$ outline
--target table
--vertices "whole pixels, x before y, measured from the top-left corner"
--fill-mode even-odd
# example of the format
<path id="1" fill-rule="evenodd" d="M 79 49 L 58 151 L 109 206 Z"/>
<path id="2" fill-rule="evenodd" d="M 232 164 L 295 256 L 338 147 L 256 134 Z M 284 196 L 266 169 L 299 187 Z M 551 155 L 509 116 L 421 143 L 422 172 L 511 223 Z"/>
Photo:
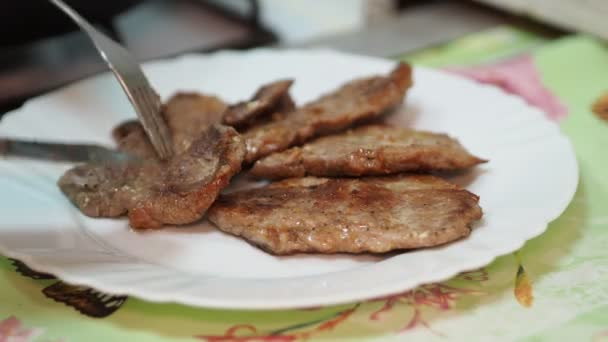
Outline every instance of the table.
<path id="1" fill-rule="evenodd" d="M 608 187 L 606 148 L 608 144 L 608 124 L 590 113 L 592 101 L 608 88 L 608 47 L 590 37 L 573 35 L 555 40 L 542 38 L 507 26 L 500 26 L 482 31 L 434 48 L 398 57 L 416 64 L 449 69 L 486 82 L 497 82 L 515 92 L 521 92 L 521 83 L 531 86 L 544 97 L 520 93 L 529 101 L 548 110 L 550 120 L 559 120 L 563 132 L 572 139 L 580 165 L 580 182 L 576 196 L 567 210 L 543 235 L 530 241 L 520 251 L 499 258 L 484 268 L 464 273 L 442 283 L 430 284 L 392 296 L 368 302 L 303 310 L 275 311 L 230 311 L 194 308 L 171 304 L 153 304 L 133 298 L 101 297 L 89 289 L 69 287 L 51 276 L 32 272 L 24 265 L 16 263 L 21 273 L 15 272 L 15 262 L 0 257 L 0 341 L 168 341 L 302 341 L 306 339 L 324 341 L 392 341 L 495 340 L 543 341 L 548 340 L 608 340 Z M 76 306 L 88 316 L 46 297 L 44 293 Z M 472 66 L 484 64 L 482 68 Z"/>

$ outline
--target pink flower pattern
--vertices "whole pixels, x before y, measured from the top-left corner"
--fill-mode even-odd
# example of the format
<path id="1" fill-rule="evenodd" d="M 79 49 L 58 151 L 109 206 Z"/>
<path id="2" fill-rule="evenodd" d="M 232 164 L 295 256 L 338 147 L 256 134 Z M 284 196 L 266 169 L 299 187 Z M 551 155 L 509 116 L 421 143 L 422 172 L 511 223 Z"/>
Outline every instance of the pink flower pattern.
<path id="1" fill-rule="evenodd" d="M 466 295 L 484 294 L 483 292 L 471 289 L 452 286 L 442 283 L 429 284 L 395 295 L 372 300 L 372 302 L 383 302 L 382 307 L 369 315 L 370 321 L 378 321 L 391 312 L 396 305 L 407 305 L 414 309 L 413 314 L 397 332 L 405 332 L 421 326 L 440 336 L 444 335 L 434 330 L 425 319 L 421 309 L 425 307 L 445 311 L 450 310 L 459 298 Z M 261 333 L 257 327 L 249 324 L 241 324 L 235 325 L 228 329 L 221 335 L 199 335 L 194 337 L 209 342 L 291 342 L 307 340 L 317 334 L 330 331 L 347 320 L 357 309 L 357 305 L 321 322 L 315 321 L 302 323 L 268 333 Z M 476 283 L 488 280 L 488 272 L 484 269 L 480 269 L 462 273 L 455 278 L 457 279 Z M 300 330 L 304 327 L 312 327 L 307 330 Z"/>
<path id="2" fill-rule="evenodd" d="M 0 342 L 27 342 L 32 340 L 38 336 L 42 333 L 42 329 L 27 329 L 23 327 L 21 322 L 16 317 L 12 316 L 0 321 Z"/>
<path id="3" fill-rule="evenodd" d="M 335 316 L 320 323 L 305 323 L 294 325 L 296 326 L 276 330 L 272 332 L 261 334 L 255 326 L 248 324 L 242 324 L 233 326 L 225 331 L 223 335 L 199 335 L 194 337 L 209 342 L 290 342 L 306 340 L 312 337 L 316 334 L 323 332 L 331 331 L 339 325 L 347 320 L 357 309 L 358 305 L 340 312 Z M 314 325 L 312 329 L 289 332 L 303 326 L 311 326 Z M 242 333 L 245 335 L 237 335 L 237 333 Z"/>
<path id="4" fill-rule="evenodd" d="M 548 118 L 558 121 L 566 116 L 568 111 L 565 105 L 548 89 L 544 85 L 540 73 L 537 69 L 531 56 L 525 55 L 502 62 L 484 65 L 479 65 L 471 67 L 458 67 L 446 69 L 449 71 L 472 79 L 482 83 L 495 85 L 507 92 L 521 97 L 531 105 L 541 109 L 545 112 Z"/>
<path id="5" fill-rule="evenodd" d="M 421 286 L 412 290 L 399 294 L 379 299 L 376 301 L 384 301 L 384 305 L 378 310 L 374 312 L 369 316 L 370 320 L 380 320 L 382 315 L 390 311 L 397 305 L 406 305 L 412 307 L 414 311 L 412 316 L 400 330 L 400 332 L 405 332 L 413 329 L 419 326 L 423 326 L 438 335 L 442 336 L 444 335 L 433 330 L 428 322 L 425 320 L 421 309 L 425 307 L 442 311 L 446 311 L 451 309 L 458 299 L 465 295 L 478 295 L 483 294 L 483 292 L 475 290 L 450 286 L 443 283 L 434 283 Z M 456 277 L 463 280 L 475 282 L 482 282 L 488 280 L 488 275 L 487 271 L 483 269 L 462 273 Z"/>
<path id="6" fill-rule="evenodd" d="M 593 335 L 591 341 L 594 342 L 601 342 L 608 341 L 608 330 L 603 330 L 598 332 Z"/>

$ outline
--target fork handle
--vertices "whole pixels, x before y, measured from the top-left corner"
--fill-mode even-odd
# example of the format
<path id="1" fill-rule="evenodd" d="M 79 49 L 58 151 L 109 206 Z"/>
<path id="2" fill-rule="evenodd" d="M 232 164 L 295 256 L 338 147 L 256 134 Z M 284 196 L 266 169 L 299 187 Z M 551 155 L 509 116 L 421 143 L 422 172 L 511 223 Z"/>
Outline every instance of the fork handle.
<path id="1" fill-rule="evenodd" d="M 48 0 L 52 3 L 59 8 L 73 20 L 73 21 L 90 35 L 91 32 L 95 32 L 95 28 L 89 24 L 89 23 L 70 7 L 61 0 Z M 94 40 L 94 37 L 90 37 Z"/>

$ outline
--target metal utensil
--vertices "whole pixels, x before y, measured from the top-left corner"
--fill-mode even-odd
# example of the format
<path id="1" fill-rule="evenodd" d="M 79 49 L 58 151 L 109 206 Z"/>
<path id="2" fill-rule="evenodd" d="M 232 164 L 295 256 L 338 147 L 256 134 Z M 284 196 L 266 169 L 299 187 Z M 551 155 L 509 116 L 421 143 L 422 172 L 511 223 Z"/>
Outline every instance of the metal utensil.
<path id="1" fill-rule="evenodd" d="M 169 131 L 161 115 L 161 102 L 159 96 L 150 85 L 139 65 L 126 49 L 100 32 L 61 0 L 49 0 L 69 16 L 88 36 L 92 40 L 100 55 L 104 59 L 119 82 L 134 108 L 143 126 L 146 133 L 158 155 L 162 159 L 168 159 L 172 154 L 172 145 Z"/>
<path id="2" fill-rule="evenodd" d="M 119 162 L 133 161 L 137 159 L 136 157 L 126 153 L 110 149 L 102 146 L 91 144 L 70 144 L 41 142 L 13 139 L 6 139 L 0 138 L 0 157 L 5 156 L 12 156 L 47 160 L 54 161 L 77 162 L 92 162 L 101 163 L 108 162 L 112 163 Z"/>

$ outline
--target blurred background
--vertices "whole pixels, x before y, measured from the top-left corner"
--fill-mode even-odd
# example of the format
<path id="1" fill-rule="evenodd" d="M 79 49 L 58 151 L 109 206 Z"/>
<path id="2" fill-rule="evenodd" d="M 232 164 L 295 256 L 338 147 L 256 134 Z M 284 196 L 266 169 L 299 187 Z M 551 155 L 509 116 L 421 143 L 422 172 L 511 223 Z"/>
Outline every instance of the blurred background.
<path id="1" fill-rule="evenodd" d="M 65 0 L 90 21 L 127 47 L 141 60 L 164 58 L 187 52 L 206 52 L 222 49 L 241 49 L 270 45 L 303 47 L 308 46 L 325 46 L 346 51 L 377 56 L 390 57 L 439 44 L 471 33 L 505 24 L 522 27 L 540 36 L 557 37 L 571 31 L 585 32 L 608 40 L 608 0 L 333 0 L 321 1 L 299 0 L 111 0 L 105 1 Z M 1 32 L 0 39 L 0 113 L 18 107 L 28 98 L 70 82 L 107 69 L 86 38 L 69 19 L 47 2 L 40 0 L 21 0 L 17 1 L 3 1 L 0 5 Z"/>

